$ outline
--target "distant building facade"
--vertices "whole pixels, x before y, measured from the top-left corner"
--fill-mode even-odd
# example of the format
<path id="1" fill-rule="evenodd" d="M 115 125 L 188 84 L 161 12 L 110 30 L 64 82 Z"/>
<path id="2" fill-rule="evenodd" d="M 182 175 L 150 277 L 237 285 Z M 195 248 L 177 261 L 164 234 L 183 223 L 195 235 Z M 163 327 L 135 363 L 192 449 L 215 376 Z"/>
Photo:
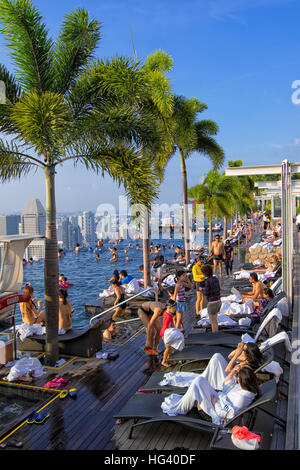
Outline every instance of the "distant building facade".
<path id="1" fill-rule="evenodd" d="M 92 246 L 96 244 L 97 243 L 96 228 L 95 216 L 93 212 L 89 211 L 84 211 L 81 216 L 78 217 L 78 223 L 81 230 L 82 235 L 83 239 L 83 244 L 88 246 Z"/>
<path id="2" fill-rule="evenodd" d="M 60 220 L 57 226 L 57 237 L 59 244 L 64 250 L 69 251 L 73 251 L 77 243 L 82 244 L 83 239 L 80 228 L 78 225 L 78 217 L 74 216 L 70 216 L 69 218 L 64 218 Z"/>
<path id="3" fill-rule="evenodd" d="M 28 200 L 21 216 L 21 222 L 19 226 L 21 234 L 38 235 L 45 236 L 46 230 L 46 215 L 45 210 L 39 199 L 31 199 Z M 26 250 L 25 254 L 26 260 L 31 258 L 36 259 L 45 258 L 45 239 L 38 239 L 31 242 L 31 243 Z"/>
<path id="4" fill-rule="evenodd" d="M 19 224 L 21 220 L 21 216 L 19 215 L 0 215 L 0 235 L 15 235 L 19 233 Z"/>

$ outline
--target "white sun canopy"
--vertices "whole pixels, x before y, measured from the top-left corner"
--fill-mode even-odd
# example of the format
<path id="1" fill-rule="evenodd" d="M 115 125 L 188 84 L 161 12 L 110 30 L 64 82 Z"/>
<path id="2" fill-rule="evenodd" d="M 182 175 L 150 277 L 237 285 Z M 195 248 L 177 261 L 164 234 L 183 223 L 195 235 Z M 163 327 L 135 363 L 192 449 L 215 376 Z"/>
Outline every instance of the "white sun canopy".
<path id="1" fill-rule="evenodd" d="M 24 252 L 33 239 L 40 238 L 39 236 L 25 235 L 20 235 L 0 236 L 0 242 L 3 246 L 1 260 L 0 283 L 0 292 L 15 293 L 19 292 L 22 286 L 23 280 L 23 262 Z"/>

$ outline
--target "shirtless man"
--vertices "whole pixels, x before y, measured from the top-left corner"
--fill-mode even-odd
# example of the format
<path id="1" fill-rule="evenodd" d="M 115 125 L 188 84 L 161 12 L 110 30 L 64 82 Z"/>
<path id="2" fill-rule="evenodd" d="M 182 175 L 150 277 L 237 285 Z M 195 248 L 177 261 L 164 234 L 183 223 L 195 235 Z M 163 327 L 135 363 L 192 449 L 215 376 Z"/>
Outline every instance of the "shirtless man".
<path id="1" fill-rule="evenodd" d="M 262 282 L 258 280 L 258 276 L 256 272 L 252 272 L 248 280 L 252 283 L 253 287 L 252 291 L 250 292 L 241 293 L 244 302 L 251 299 L 254 300 L 258 300 L 263 298 L 264 296 L 264 292 L 265 286 Z"/>
<path id="2" fill-rule="evenodd" d="M 223 260 L 225 257 L 225 250 L 223 242 L 220 239 L 220 235 L 216 235 L 215 240 L 216 241 L 213 241 L 209 251 L 209 257 L 212 253 L 213 255 L 213 273 L 216 274 L 217 268 L 218 266 L 219 268 L 220 277 L 222 277 L 222 264 Z"/>
<path id="3" fill-rule="evenodd" d="M 161 325 L 159 319 L 163 312 L 166 305 L 160 302 L 150 301 L 148 302 L 144 302 L 138 310 L 138 315 L 141 320 L 146 328 L 146 342 L 144 350 L 147 353 L 151 355 L 159 355 L 158 347 L 160 336 Z M 153 339 L 154 328 L 155 330 L 155 335 Z"/>

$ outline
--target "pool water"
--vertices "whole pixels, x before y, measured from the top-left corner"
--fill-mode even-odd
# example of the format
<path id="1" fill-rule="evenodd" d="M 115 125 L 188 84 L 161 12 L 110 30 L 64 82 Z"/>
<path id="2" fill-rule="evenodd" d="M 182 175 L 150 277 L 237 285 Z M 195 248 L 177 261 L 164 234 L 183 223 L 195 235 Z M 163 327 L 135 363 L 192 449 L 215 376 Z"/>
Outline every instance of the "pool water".
<path id="1" fill-rule="evenodd" d="M 1 437 L 8 433 L 13 428 L 26 420 L 29 415 L 34 411 L 38 410 L 50 400 L 52 399 L 54 393 L 47 390 L 36 389 L 28 387 L 16 386 L 9 384 L 1 384 L 0 389 L 0 435 Z"/>
<path id="2" fill-rule="evenodd" d="M 69 282 L 75 284 L 68 289 L 68 299 L 70 300 L 75 311 L 73 315 L 73 328 L 83 328 L 89 326 L 89 316 L 85 313 L 84 304 L 95 301 L 98 297 L 99 293 L 110 286 L 108 280 L 112 275 L 115 269 L 120 270 L 125 269 L 131 275 L 139 279 L 143 276 L 138 267 L 143 263 L 143 251 L 135 249 L 136 243 L 131 240 L 125 240 L 119 244 L 117 248 L 119 257 L 117 262 L 110 262 L 111 254 L 107 247 L 113 247 L 113 244 L 106 243 L 103 248 L 100 261 L 96 261 L 96 255 L 92 252 L 86 251 L 81 251 L 78 255 L 73 252 L 67 252 L 64 258 L 59 259 L 59 272 L 64 274 Z M 34 294 L 39 300 L 43 300 L 44 296 L 44 261 L 40 260 L 34 263 L 24 266 L 24 283 L 29 281 L 34 289 Z M 162 240 L 153 240 L 154 247 L 158 243 L 167 246 L 165 252 L 161 251 L 167 260 L 172 261 L 174 250 L 169 247 L 173 244 L 183 246 L 183 240 Z M 20 311 L 18 308 L 16 318 L 17 324 L 21 323 L 21 316 Z M 129 243 L 133 244 L 133 248 L 129 248 L 126 255 L 123 248 L 128 248 Z M 129 262 L 124 261 L 126 256 L 130 258 Z M 151 255 L 152 260 L 156 255 Z"/>

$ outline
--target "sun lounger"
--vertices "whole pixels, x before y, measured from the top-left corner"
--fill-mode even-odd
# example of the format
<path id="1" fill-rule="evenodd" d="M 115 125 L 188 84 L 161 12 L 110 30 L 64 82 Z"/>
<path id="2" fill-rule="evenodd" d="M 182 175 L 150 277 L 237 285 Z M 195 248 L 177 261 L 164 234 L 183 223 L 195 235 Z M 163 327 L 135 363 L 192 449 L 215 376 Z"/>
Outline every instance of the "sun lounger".
<path id="1" fill-rule="evenodd" d="M 203 432 L 214 433 L 217 428 L 222 429 L 231 429 L 234 425 L 239 424 L 243 419 L 243 424 L 247 426 L 249 420 L 253 418 L 255 411 L 261 411 L 284 425 L 283 420 L 278 419 L 272 412 L 262 406 L 275 399 L 276 393 L 276 384 L 275 380 L 270 380 L 260 386 L 261 394 L 251 405 L 221 426 L 214 424 L 210 421 L 199 418 L 199 412 L 195 409 L 191 410 L 187 415 L 180 415 L 171 417 L 162 412 L 161 405 L 165 398 L 165 394 L 135 394 L 120 411 L 115 414 L 113 418 L 126 419 L 134 419 L 135 423 L 131 427 L 128 439 L 132 438 L 133 429 L 138 426 L 155 423 L 168 422 L 181 425 L 196 431 Z M 142 422 L 136 422 L 142 419 Z M 247 415 L 249 419 L 246 421 Z"/>
<path id="2" fill-rule="evenodd" d="M 286 296 L 284 292 L 281 292 L 275 296 L 266 306 L 263 311 L 261 315 L 261 323 L 266 317 L 271 310 L 277 305 L 280 300 Z M 224 325 L 224 326 L 220 325 L 219 329 L 227 333 L 239 334 L 249 330 L 249 329 L 253 330 L 254 328 L 247 327 L 239 325 L 233 326 L 228 326 Z M 231 319 L 235 319 L 251 317 L 249 314 L 239 315 L 228 315 Z M 200 326 L 196 324 L 193 325 L 193 328 L 200 328 L 206 330 L 210 330 L 211 326 L 206 327 Z M 205 332 L 200 334 L 206 334 Z"/>
<path id="3" fill-rule="evenodd" d="M 149 379 L 144 385 L 139 388 L 139 392 L 153 392 L 172 393 L 183 394 L 187 391 L 187 387 L 181 387 L 170 385 L 159 385 L 162 380 L 163 380 L 164 376 L 167 372 L 166 371 L 162 372 L 154 372 Z M 255 371 L 255 373 L 260 373 L 262 369 L 264 369 L 274 358 L 274 354 L 272 348 L 264 353 L 264 358 L 263 362 Z M 204 369 L 203 368 L 199 369 L 189 370 L 189 372 L 195 372 L 200 374 Z M 214 354 L 219 351 L 216 350 L 212 353 Z M 228 360 L 228 357 L 224 355 L 226 360 Z"/>

